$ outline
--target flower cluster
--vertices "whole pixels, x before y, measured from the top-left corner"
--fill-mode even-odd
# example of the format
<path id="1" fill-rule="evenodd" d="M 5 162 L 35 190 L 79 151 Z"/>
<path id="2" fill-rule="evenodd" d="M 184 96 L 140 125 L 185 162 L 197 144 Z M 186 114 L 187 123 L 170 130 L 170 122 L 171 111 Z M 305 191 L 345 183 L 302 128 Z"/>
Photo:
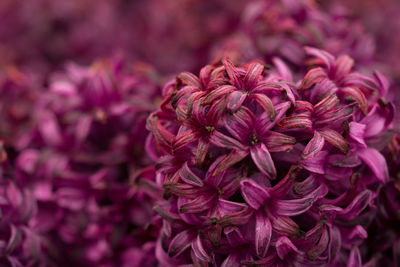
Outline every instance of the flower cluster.
<path id="1" fill-rule="evenodd" d="M 270 65 L 274 56 L 280 57 L 294 66 L 303 68 L 306 57 L 303 46 L 312 46 L 322 49 L 335 55 L 348 54 L 358 63 L 363 62 L 362 66 L 357 63 L 357 67 L 363 68 L 373 60 L 375 47 L 374 40 L 364 29 L 363 25 L 358 21 L 353 19 L 348 15 L 334 12 L 329 10 L 324 12 L 314 1 L 304 0 L 297 1 L 273 0 L 252 1 L 246 8 L 242 15 L 242 29 L 232 37 L 225 40 L 215 48 L 217 57 L 221 54 L 227 55 L 235 61 L 242 62 L 260 58 Z"/>
<path id="2" fill-rule="evenodd" d="M 148 153 L 158 160 L 157 183 L 164 188 L 164 201 L 160 201 L 155 209 L 164 220 L 156 249 L 157 258 L 163 266 L 174 266 L 182 264 L 229 266 L 253 265 L 266 266 L 308 266 L 337 265 L 360 266 L 361 260 L 370 257 L 359 250 L 368 235 L 367 229 L 376 216 L 376 200 L 381 189 L 389 180 L 387 163 L 380 150 L 384 149 L 394 115 L 394 106 L 386 100 L 388 82 L 379 72 L 370 77 L 352 71 L 354 62 L 349 56 L 335 57 L 325 51 L 309 47 L 305 50 L 315 65 L 300 81 L 293 81 L 289 68 L 279 59 L 275 58 L 275 68 L 268 71 L 262 63 L 255 61 L 237 67 L 226 57 L 219 64 L 205 66 L 198 77 L 190 73 L 182 73 L 162 90 L 164 98 L 159 110 L 149 116 L 147 126 L 152 133 L 148 140 Z"/>
<path id="3" fill-rule="evenodd" d="M 45 255 L 57 266 L 67 266 L 83 264 L 95 264 L 103 266 L 127 266 L 132 257 L 137 261 L 148 261 L 149 267 L 155 262 L 147 256 L 153 254 L 157 225 L 151 223 L 153 201 L 161 194 L 154 182 L 154 169 L 149 158 L 145 156 L 143 144 L 146 138 L 145 124 L 147 116 L 154 107 L 158 91 L 155 71 L 145 65 L 127 66 L 118 58 L 95 62 L 90 68 L 71 64 L 64 73 L 54 74 L 46 91 L 34 103 L 34 108 L 24 106 L 21 102 L 13 103 L 12 94 L 9 98 L 11 107 L 35 109 L 35 114 L 29 114 L 30 127 L 23 129 L 24 135 L 17 140 L 19 150 L 8 155 L 12 143 L 7 140 L 2 148 L 2 160 L 8 162 L 1 179 L 2 187 L 3 224 L 4 255 L 12 266 L 29 266 L 25 258 L 33 262 L 40 260 L 38 256 Z M 11 253 L 17 248 L 24 252 L 19 254 L 22 258 L 14 258 Z M 27 241 L 22 245 L 21 235 L 26 235 Z"/>
<path id="4" fill-rule="evenodd" d="M 399 52 L 399 5 L 397 0 L 364 1 L 272 0 L 145 0 L 0 0 L 0 267 L 46 267 L 93 266 L 97 267 L 208 266 L 313 266 L 350 267 L 397 266 L 400 261 L 400 136 Z"/>

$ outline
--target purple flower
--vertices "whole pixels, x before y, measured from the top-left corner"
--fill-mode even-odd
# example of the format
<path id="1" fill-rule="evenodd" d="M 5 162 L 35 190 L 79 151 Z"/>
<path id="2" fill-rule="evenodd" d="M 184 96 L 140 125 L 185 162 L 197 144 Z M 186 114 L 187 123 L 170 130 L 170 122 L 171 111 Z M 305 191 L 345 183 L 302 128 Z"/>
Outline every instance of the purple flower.
<path id="1" fill-rule="evenodd" d="M 163 89 L 164 99 L 159 110 L 150 115 L 147 126 L 151 133 L 146 141 L 149 152 L 157 161 L 157 183 L 164 188 L 165 201 L 160 201 L 156 209 L 163 221 L 163 225 L 157 246 L 157 260 L 167 266 L 186 264 L 233 266 L 258 264 L 265 265 L 296 265 L 319 266 L 324 264 L 343 265 L 346 260 L 355 267 L 363 258 L 360 249 L 368 236 L 366 231 L 375 218 L 377 197 L 381 188 L 389 179 L 387 164 L 381 152 L 388 142 L 384 132 L 392 128 L 394 107 L 386 98 L 386 82 L 381 74 L 370 77 L 352 71 L 353 61 L 349 56 L 334 57 L 327 52 L 313 48 L 305 48 L 306 52 L 315 57 L 309 61 L 317 64 L 301 80 L 294 82 L 289 69 L 281 60 L 275 59 L 276 68 L 266 71 L 261 63 L 255 62 L 236 67 L 225 57 L 221 63 L 207 66 L 201 70 L 199 78 L 190 73 L 183 73 Z M 375 125 L 368 128 L 370 121 Z"/>

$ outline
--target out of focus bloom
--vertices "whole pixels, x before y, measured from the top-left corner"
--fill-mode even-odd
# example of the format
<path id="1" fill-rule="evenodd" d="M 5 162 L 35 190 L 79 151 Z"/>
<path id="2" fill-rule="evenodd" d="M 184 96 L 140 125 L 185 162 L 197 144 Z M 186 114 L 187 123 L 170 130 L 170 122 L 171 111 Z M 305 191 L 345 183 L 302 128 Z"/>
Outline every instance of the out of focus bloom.
<path id="1" fill-rule="evenodd" d="M 370 257 L 361 247 L 368 235 L 367 229 L 375 218 L 377 198 L 381 189 L 389 180 L 388 165 L 381 152 L 391 139 L 386 136 L 391 131 L 395 108 L 386 98 L 388 83 L 379 72 L 370 77 L 353 71 L 354 60 L 345 55 L 334 58 L 330 53 L 308 46 L 304 52 L 313 66 L 301 80 L 293 80 L 293 74 L 280 58 L 274 58 L 275 67 L 269 70 L 260 62 L 254 61 L 236 67 L 227 57 L 217 64 L 205 66 L 198 76 L 185 72 L 163 88 L 164 99 L 159 109 L 148 118 L 147 127 L 152 132 L 147 141 L 147 151 L 157 162 L 157 183 L 164 188 L 164 201 L 159 201 L 155 209 L 163 220 L 162 230 L 157 243 L 156 256 L 162 266 L 174 266 L 191 263 L 197 266 L 327 266 L 359 266 Z"/>
<path id="2" fill-rule="evenodd" d="M 216 47 L 214 52 L 217 57 L 222 54 L 231 57 L 236 63 L 256 59 L 261 59 L 271 65 L 273 57 L 277 56 L 296 67 L 303 68 L 306 57 L 302 46 L 313 46 L 327 51 L 337 56 L 341 54 L 347 54 L 356 60 L 358 68 L 363 68 L 373 60 L 375 44 L 373 39 L 364 29 L 362 24 L 358 21 L 345 14 L 337 14 L 329 11 L 325 11 L 313 0 L 261 0 L 249 2 L 242 15 L 241 29 L 230 38 L 226 38 Z"/>
<path id="3" fill-rule="evenodd" d="M 5 253 L 9 253 L 10 249 L 6 246 L 10 235 L 26 233 L 27 237 L 35 237 L 30 243 L 38 251 L 41 239 L 35 238 L 36 234 L 42 237 L 49 249 L 42 253 L 34 252 L 41 256 L 45 256 L 55 262 L 56 266 L 86 266 L 90 264 L 98 266 L 128 266 L 133 257 L 141 266 L 154 266 L 154 258 L 155 240 L 157 236 L 157 223 L 152 221 L 152 204 L 161 194 L 153 181 L 155 176 L 151 161 L 144 153 L 144 145 L 147 134 L 145 123 L 149 112 L 153 110 L 158 93 L 157 76 L 154 70 L 145 65 L 126 66 L 119 58 L 95 62 L 91 67 L 83 67 L 76 65 L 69 65 L 66 72 L 53 75 L 48 88 L 33 104 L 34 114 L 29 114 L 31 123 L 18 140 L 19 150 L 7 147 L 12 153 L 10 159 L 13 165 L 8 178 L 4 180 L 5 197 L 10 197 L 7 193 L 10 187 L 16 193 L 9 201 L 15 211 L 2 210 L 5 218 L 4 222 Z M 18 224 L 14 227 L 14 220 L 22 219 L 36 231 Z M 26 248 L 27 252 L 22 252 L 17 255 L 24 255 L 31 252 L 30 248 Z M 3 254 L 8 259 L 13 255 Z"/>

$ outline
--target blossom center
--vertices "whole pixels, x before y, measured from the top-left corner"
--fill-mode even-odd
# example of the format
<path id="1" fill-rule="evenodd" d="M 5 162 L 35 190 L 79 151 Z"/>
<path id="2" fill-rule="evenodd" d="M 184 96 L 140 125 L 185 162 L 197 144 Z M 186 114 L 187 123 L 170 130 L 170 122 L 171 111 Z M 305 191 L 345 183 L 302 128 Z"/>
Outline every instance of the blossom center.
<path id="1" fill-rule="evenodd" d="M 250 141 L 251 141 L 251 145 L 254 145 L 258 143 L 259 141 L 256 135 L 254 134 L 253 134 Z"/>

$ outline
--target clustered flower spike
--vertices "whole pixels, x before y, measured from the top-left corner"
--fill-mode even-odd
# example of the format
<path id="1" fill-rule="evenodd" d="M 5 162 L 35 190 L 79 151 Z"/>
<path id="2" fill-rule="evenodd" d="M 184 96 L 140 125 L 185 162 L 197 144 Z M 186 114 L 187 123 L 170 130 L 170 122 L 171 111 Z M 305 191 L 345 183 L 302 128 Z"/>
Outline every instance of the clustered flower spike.
<path id="1" fill-rule="evenodd" d="M 347 14 L 337 14 L 331 10 L 322 10 L 319 1 L 309 0 L 256 0 L 247 5 L 242 15 L 241 30 L 230 37 L 223 39 L 214 49 L 214 53 L 217 57 L 221 54 L 230 56 L 235 61 L 241 62 L 260 58 L 270 65 L 274 57 L 278 57 L 303 70 L 306 56 L 303 46 L 311 46 L 319 48 L 338 56 L 346 53 L 356 60 L 358 68 L 366 68 L 374 59 L 375 42 L 373 38 L 365 30 L 361 23 Z"/>
<path id="2" fill-rule="evenodd" d="M 156 256 L 162 266 L 193 264 L 197 266 L 289 266 L 311 266 L 334 265 L 361 266 L 360 260 L 371 256 L 362 254 L 360 246 L 368 236 L 367 229 L 375 218 L 377 198 L 381 189 L 389 180 L 388 166 L 381 151 L 387 144 L 387 132 L 391 127 L 395 107 L 385 99 L 388 86 L 386 79 L 379 73 L 369 77 L 353 71 L 353 60 L 345 55 L 336 58 L 326 51 L 308 47 L 304 50 L 315 64 L 300 81 L 289 80 L 290 71 L 281 60 L 276 59 L 276 67 L 269 70 L 260 62 L 255 61 L 235 67 L 227 57 L 217 64 L 205 66 L 198 77 L 184 71 L 163 89 L 163 100 L 159 110 L 148 116 L 147 127 L 152 132 L 147 141 L 148 153 L 158 161 L 157 183 L 164 188 L 164 201 L 160 201 L 155 208 L 163 222 L 156 249 Z"/>
<path id="3" fill-rule="evenodd" d="M 399 0 L 341 0 L 329 1 L 307 0 L 152 0 L 140 1 L 118 0 L 0 0 L 0 267 L 107 267 L 294 266 L 365 267 L 398 266 L 400 262 L 400 108 L 399 9 Z"/>
<path id="4" fill-rule="evenodd" d="M 66 71 L 54 74 L 46 91 L 33 103 L 35 113 L 28 116 L 30 124 L 16 140 L 2 142 L 0 159 L 6 164 L 1 170 L 1 207 L 3 216 L 0 229 L 1 257 L 4 266 L 34 266 L 35 261 L 45 266 L 80 266 L 85 265 L 108 266 L 128 266 L 132 260 L 153 266 L 155 259 L 153 255 L 158 226 L 156 222 L 152 222 L 153 213 L 152 208 L 154 200 L 161 196 L 161 191 L 154 182 L 154 168 L 144 152 L 144 145 L 147 134 L 145 127 L 147 115 L 153 110 L 159 87 L 152 79 L 157 77 L 156 73 L 146 65 L 131 66 L 123 63 L 119 57 L 95 62 L 89 67 L 83 67 L 73 64 L 68 66 Z M 10 147 L 14 142 L 18 143 L 18 151 L 13 151 Z M 10 108 L 17 107 L 21 102 L 11 102 Z"/>

